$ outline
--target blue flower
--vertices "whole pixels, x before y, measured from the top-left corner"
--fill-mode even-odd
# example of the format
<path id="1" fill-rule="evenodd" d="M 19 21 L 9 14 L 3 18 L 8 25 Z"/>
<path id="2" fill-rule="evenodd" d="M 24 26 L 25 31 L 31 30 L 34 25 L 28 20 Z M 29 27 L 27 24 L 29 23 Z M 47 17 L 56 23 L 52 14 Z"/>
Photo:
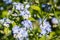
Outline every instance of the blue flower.
<path id="1" fill-rule="evenodd" d="M 3 24 L 5 22 L 6 22 L 10 23 L 10 19 L 6 18 L 2 18 L 4 19 L 0 19 L 0 23 Z"/>
<path id="2" fill-rule="evenodd" d="M 47 33 L 46 30 L 42 29 L 41 32 L 41 34 L 45 35 Z"/>
<path id="3" fill-rule="evenodd" d="M 1 7 L 0 6 L 0 10 L 3 10 L 5 8 Z"/>
<path id="4" fill-rule="evenodd" d="M 52 18 L 51 22 L 54 24 L 58 24 L 58 22 L 57 18 Z"/>
<path id="5" fill-rule="evenodd" d="M 39 24 L 42 24 L 42 20 L 43 21 L 40 17 L 40 19 L 38 19 Z"/>
<path id="6" fill-rule="evenodd" d="M 25 20 L 20 23 L 23 24 L 24 27 L 28 29 L 32 29 L 32 22 L 28 20 Z"/>
<path id="7" fill-rule="evenodd" d="M 42 21 L 40 18 L 40 22 L 39 20 L 40 24 L 41 34 L 43 34 L 44 35 L 49 33 L 50 31 L 51 33 L 51 26 L 48 21 L 45 20 L 47 19 L 43 20 L 43 23 L 41 23 Z"/>
<path id="8" fill-rule="evenodd" d="M 12 3 L 12 0 L 2 0 L 7 4 L 8 4 Z"/>
<path id="9" fill-rule="evenodd" d="M 42 4 L 42 10 L 48 12 L 51 10 L 51 5 L 46 4 Z"/>
<path id="10" fill-rule="evenodd" d="M 15 26 L 12 28 L 13 34 L 18 33 L 20 28 L 18 27 L 20 26 Z"/>
<path id="11" fill-rule="evenodd" d="M 12 29 L 14 38 L 18 39 L 19 40 L 23 40 L 25 37 L 25 40 L 28 36 L 28 33 L 25 28 L 19 28 L 18 26 L 14 26 L 16 27 L 12 27 L 14 28 Z"/>
<path id="12" fill-rule="evenodd" d="M 24 4 L 20 3 L 18 3 L 14 2 L 13 5 L 15 6 L 12 6 L 16 8 L 16 9 L 21 11 L 24 10 Z"/>
<path id="13" fill-rule="evenodd" d="M 45 8 L 47 5 L 48 4 L 42 4 L 42 8 Z"/>
<path id="14" fill-rule="evenodd" d="M 10 27 L 10 22 L 4 22 L 3 26 L 8 27 Z"/>
<path id="15" fill-rule="evenodd" d="M 27 10 L 22 10 L 24 11 L 19 11 L 21 12 L 20 15 L 21 16 L 25 19 L 27 19 L 31 17 L 30 12 Z"/>

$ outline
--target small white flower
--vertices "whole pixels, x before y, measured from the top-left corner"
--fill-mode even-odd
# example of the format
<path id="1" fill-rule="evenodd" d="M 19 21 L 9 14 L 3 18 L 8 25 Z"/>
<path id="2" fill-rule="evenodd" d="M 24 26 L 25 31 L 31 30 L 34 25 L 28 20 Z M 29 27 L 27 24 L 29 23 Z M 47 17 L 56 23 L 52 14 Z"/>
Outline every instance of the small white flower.
<path id="1" fill-rule="evenodd" d="M 10 26 L 11 20 L 7 18 L 4 18 L 0 20 L 0 22 L 3 26 L 8 27 Z"/>
<path id="2" fill-rule="evenodd" d="M 8 19 L 7 17 L 6 22 L 10 22 L 9 23 L 11 22 L 10 19 Z"/>
<path id="3" fill-rule="evenodd" d="M 0 19 L 0 23 L 3 24 L 4 22 L 4 20 L 2 19 Z"/>
<path id="4" fill-rule="evenodd" d="M 14 5 L 17 5 L 17 3 L 15 2 L 11 3 Z"/>
<path id="5" fill-rule="evenodd" d="M 58 0 L 53 0 L 55 4 L 56 2 L 57 4 Z"/>
<path id="6" fill-rule="evenodd" d="M 12 12 L 12 10 L 8 10 L 9 14 L 13 13 Z"/>
<path id="7" fill-rule="evenodd" d="M 25 7 L 25 9 L 28 9 L 30 6 L 28 3 Z"/>
<path id="8" fill-rule="evenodd" d="M 54 24 L 58 24 L 58 20 L 56 18 L 52 18 L 51 22 Z"/>
<path id="9" fill-rule="evenodd" d="M 8 27 L 9 27 L 10 22 L 4 22 L 3 26 Z"/>
<path id="10" fill-rule="evenodd" d="M 35 17 L 38 15 L 34 14 L 34 18 Z"/>

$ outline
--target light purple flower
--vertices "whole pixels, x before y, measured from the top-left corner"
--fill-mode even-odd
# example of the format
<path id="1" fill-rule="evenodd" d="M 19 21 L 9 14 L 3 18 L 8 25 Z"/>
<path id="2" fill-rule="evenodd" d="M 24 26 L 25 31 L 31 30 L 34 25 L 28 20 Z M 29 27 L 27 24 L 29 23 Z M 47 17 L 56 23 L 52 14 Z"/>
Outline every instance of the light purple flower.
<path id="1" fill-rule="evenodd" d="M 12 28 L 13 34 L 18 33 L 20 31 L 19 28 L 20 30 L 19 26 L 16 26 Z"/>
<path id="2" fill-rule="evenodd" d="M 52 18 L 51 22 L 54 24 L 58 24 L 58 20 L 56 18 Z"/>
<path id="3" fill-rule="evenodd" d="M 13 35 L 16 39 L 20 40 L 24 40 L 23 39 L 28 37 L 28 32 L 24 29 L 26 28 L 20 28 L 17 26 L 16 26 L 11 30 L 13 31 Z"/>
<path id="4" fill-rule="evenodd" d="M 28 20 L 25 20 L 20 23 L 23 24 L 24 27 L 28 29 L 30 29 L 31 28 L 32 30 L 32 22 Z"/>
<path id="5" fill-rule="evenodd" d="M 8 4 L 12 3 L 12 0 L 2 0 L 7 4 Z"/>
<path id="6" fill-rule="evenodd" d="M 51 33 L 51 26 L 48 21 L 45 20 L 47 19 L 43 20 L 43 23 L 41 23 L 42 21 L 40 18 L 40 24 L 41 34 L 43 34 L 44 35 L 49 33 L 50 31 Z"/>
<path id="7" fill-rule="evenodd" d="M 27 19 L 31 17 L 30 12 L 27 10 L 23 10 L 25 11 L 19 11 L 21 12 L 20 15 L 21 17 L 22 15 L 24 19 Z"/>
<path id="8" fill-rule="evenodd" d="M 24 10 L 24 4 L 17 2 L 19 3 L 14 2 L 13 4 L 16 9 L 22 11 L 20 10 Z"/>

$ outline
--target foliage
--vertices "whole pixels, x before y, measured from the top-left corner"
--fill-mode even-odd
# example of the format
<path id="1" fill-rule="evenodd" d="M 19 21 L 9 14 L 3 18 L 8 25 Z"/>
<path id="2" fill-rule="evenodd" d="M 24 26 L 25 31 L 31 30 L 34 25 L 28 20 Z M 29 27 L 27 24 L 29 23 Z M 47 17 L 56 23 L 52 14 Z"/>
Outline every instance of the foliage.
<path id="1" fill-rule="evenodd" d="M 60 40 L 60 0 L 0 0 L 0 40 Z M 15 27 L 17 28 L 14 28 Z"/>

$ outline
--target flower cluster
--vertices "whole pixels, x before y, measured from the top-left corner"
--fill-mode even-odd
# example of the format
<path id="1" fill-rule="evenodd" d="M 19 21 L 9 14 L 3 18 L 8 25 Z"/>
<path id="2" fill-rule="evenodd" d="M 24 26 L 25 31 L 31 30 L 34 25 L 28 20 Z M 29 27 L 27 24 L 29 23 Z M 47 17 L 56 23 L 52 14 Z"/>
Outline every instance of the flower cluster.
<path id="1" fill-rule="evenodd" d="M 3 0 L 3 3 L 4 1 L 7 5 L 8 4 L 12 3 L 12 0 Z"/>
<path id="2" fill-rule="evenodd" d="M 25 40 L 23 39 L 28 40 L 28 33 L 25 28 L 19 28 L 19 26 L 15 26 L 15 28 L 14 26 L 12 30 L 13 32 L 14 38 L 17 38 L 19 40 Z"/>
<path id="3" fill-rule="evenodd" d="M 21 22 L 22 25 L 23 23 L 23 25 L 26 29 L 30 29 L 31 31 L 32 27 L 32 22 L 28 20 L 25 20 Z"/>
<path id="4" fill-rule="evenodd" d="M 17 8 L 15 9 L 20 11 L 20 16 L 21 16 L 25 19 L 29 19 L 27 18 L 31 17 L 30 12 L 29 13 L 28 8 L 31 6 L 28 4 L 27 3 L 24 7 L 24 4 L 20 3 L 18 3 L 14 2 L 13 4 L 14 6 L 12 7 Z"/>
<path id="5" fill-rule="evenodd" d="M 25 11 L 21 11 L 20 16 L 23 16 L 24 19 L 29 19 L 27 18 L 31 17 L 30 12 L 27 10 L 23 10 Z"/>
<path id="6" fill-rule="evenodd" d="M 22 16 L 24 20 L 20 23 L 24 26 L 20 28 L 18 26 L 14 26 L 12 30 L 13 32 L 14 37 L 19 40 L 28 40 L 28 34 L 27 30 L 32 30 L 32 23 L 29 19 L 28 21 L 28 18 L 31 17 L 30 12 L 28 10 L 30 6 L 29 4 L 25 4 L 25 5 L 21 3 L 17 2 L 19 3 L 14 2 L 13 4 L 13 8 L 21 13 L 19 13 L 19 16 Z M 18 16 L 17 13 L 13 13 L 15 14 L 12 14 L 12 16 Z M 10 13 L 12 12 L 10 11 L 9 11 Z"/>
<path id="7" fill-rule="evenodd" d="M 12 22 L 11 20 L 7 18 L 2 18 L 4 19 L 0 19 L 0 24 L 1 24 L 6 27 L 9 27 Z"/>
<path id="8" fill-rule="evenodd" d="M 42 21 L 42 19 L 39 19 L 40 24 L 41 34 L 44 35 L 49 33 L 50 31 L 51 33 L 51 26 L 47 20 L 46 19 Z"/>
<path id="9" fill-rule="evenodd" d="M 14 7 L 18 10 L 24 10 L 24 4 L 20 3 L 18 3 L 14 2 L 13 4 L 14 6 L 12 7 Z"/>
<path id="10" fill-rule="evenodd" d="M 60 33 L 58 32 L 56 31 L 58 31 L 60 31 L 60 27 L 57 26 L 59 26 L 59 22 L 60 20 L 58 21 L 57 17 L 58 16 L 56 15 L 60 16 L 59 15 L 58 12 L 59 14 L 58 10 L 56 13 L 58 14 L 53 14 L 55 13 L 54 5 L 52 5 L 53 3 L 52 4 L 48 3 L 42 3 L 44 2 L 40 3 L 41 0 L 37 1 L 39 0 L 36 1 L 36 0 L 33 1 L 35 2 L 31 2 L 34 0 L 31 1 L 32 0 L 28 1 L 30 0 L 14 0 L 16 1 L 12 0 L 3 0 L 0 6 L 0 12 L 1 10 L 0 14 L 1 12 L 0 23 L 0 33 L 1 31 L 0 35 L 1 33 L 5 36 L 2 37 L 5 37 L 0 39 L 3 40 L 6 38 L 8 38 L 6 40 L 10 39 L 9 35 L 10 36 L 11 34 L 12 38 L 11 36 L 12 40 L 13 40 L 14 37 L 16 40 L 41 40 L 43 37 L 43 40 L 44 40 L 45 36 L 48 38 L 47 36 L 51 37 L 48 39 L 51 40 L 51 38 L 54 36 L 55 30 L 57 33 L 55 34 L 58 34 L 59 33 L 60 35 Z M 56 0 L 53 0 L 55 4 L 55 1 L 57 4 Z M 2 4 L 5 3 L 5 5 Z M 25 1 L 27 2 L 22 2 Z M 58 30 L 56 29 L 58 28 Z"/>

